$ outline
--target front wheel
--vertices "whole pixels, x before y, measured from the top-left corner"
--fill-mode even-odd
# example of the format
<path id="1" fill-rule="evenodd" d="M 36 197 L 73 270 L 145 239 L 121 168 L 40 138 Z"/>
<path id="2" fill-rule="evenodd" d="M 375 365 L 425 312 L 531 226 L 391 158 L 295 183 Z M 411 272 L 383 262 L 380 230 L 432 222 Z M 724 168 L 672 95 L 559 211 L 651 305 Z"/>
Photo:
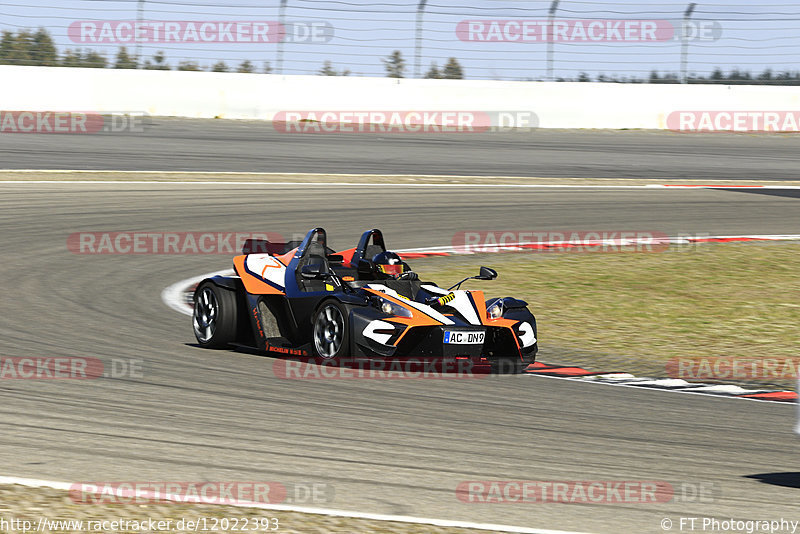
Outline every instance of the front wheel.
<path id="1" fill-rule="evenodd" d="M 348 314 L 346 308 L 336 301 L 330 300 L 323 303 L 314 314 L 313 323 L 313 341 L 312 348 L 315 355 L 320 358 L 327 360 L 342 357 L 347 352 L 349 343 L 348 322 Z"/>
<path id="2" fill-rule="evenodd" d="M 225 348 L 236 339 L 237 323 L 236 294 L 232 289 L 220 287 L 210 282 L 204 282 L 198 286 L 194 294 L 194 307 L 192 320 L 194 333 L 198 342 L 203 348 L 216 349 Z"/>

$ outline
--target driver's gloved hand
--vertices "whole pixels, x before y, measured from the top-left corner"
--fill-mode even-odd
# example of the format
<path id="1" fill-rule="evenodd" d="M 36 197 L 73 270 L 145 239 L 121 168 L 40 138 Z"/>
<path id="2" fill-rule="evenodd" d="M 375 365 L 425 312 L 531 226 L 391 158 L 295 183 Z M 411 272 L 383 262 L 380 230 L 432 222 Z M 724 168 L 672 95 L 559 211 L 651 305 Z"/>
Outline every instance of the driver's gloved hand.
<path id="1" fill-rule="evenodd" d="M 418 274 L 412 271 L 408 271 L 403 273 L 398 276 L 398 280 L 419 280 L 419 278 Z"/>

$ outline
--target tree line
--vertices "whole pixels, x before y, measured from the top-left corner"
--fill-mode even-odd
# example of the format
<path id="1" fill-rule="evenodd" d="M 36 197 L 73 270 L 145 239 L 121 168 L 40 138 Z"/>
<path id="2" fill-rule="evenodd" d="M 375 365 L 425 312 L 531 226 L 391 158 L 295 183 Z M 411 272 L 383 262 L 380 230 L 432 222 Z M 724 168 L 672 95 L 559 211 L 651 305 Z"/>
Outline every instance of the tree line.
<path id="1" fill-rule="evenodd" d="M 767 67 L 761 74 L 754 75 L 749 72 L 735 68 L 727 73 L 717 66 L 708 77 L 694 74 L 687 75 L 687 84 L 756 85 L 800 85 L 800 72 L 776 72 Z M 647 78 L 609 76 L 601 73 L 594 79 L 585 72 L 580 73 L 576 78 L 559 78 L 555 81 L 564 82 L 587 82 L 624 83 L 675 84 L 682 83 L 679 74 L 667 72 L 663 73 L 653 70 Z"/>
<path id="2" fill-rule="evenodd" d="M 3 31 L 0 37 L 0 64 L 61 67 L 106 68 L 124 69 L 173 70 L 161 50 L 139 64 L 139 59 L 124 46 L 119 48 L 115 58 L 111 62 L 103 55 L 88 49 L 67 49 L 60 55 L 52 37 L 46 29 L 42 28 L 37 30 Z M 727 73 L 717 67 L 709 76 L 688 75 L 687 84 L 745 84 L 800 85 L 800 72 L 776 72 L 769 68 L 756 75 L 735 68 Z M 558 78 L 557 81 L 670 84 L 681 83 L 680 76 L 676 73 L 654 71 L 646 78 L 609 76 L 602 73 L 593 78 L 583 71 L 575 78 Z M 174 70 L 251 73 L 272 73 L 272 67 L 267 61 L 259 68 L 247 59 L 236 66 L 230 66 L 223 61 L 218 61 L 207 67 L 203 67 L 197 61 L 179 61 Z M 456 58 L 450 57 L 441 68 L 434 61 L 426 73 L 424 78 L 437 79 L 464 79 L 464 70 Z M 404 78 L 407 66 L 400 50 L 396 50 L 382 61 L 387 77 Z M 317 74 L 328 76 L 347 76 L 352 73 L 347 69 L 337 70 L 330 61 L 325 61 Z"/>
<path id="3" fill-rule="evenodd" d="M 100 68 L 162 70 L 173 70 L 163 51 L 159 51 L 150 58 L 144 60 L 140 66 L 138 58 L 123 46 L 119 48 L 114 60 L 110 61 L 103 55 L 88 49 L 67 49 L 60 55 L 52 37 L 46 29 L 42 28 L 37 30 L 3 31 L 0 37 L 0 64 L 34 66 Z M 223 61 L 218 61 L 205 68 L 195 61 L 181 61 L 173 69 L 181 71 L 198 71 L 252 73 L 257 72 L 272 73 L 271 65 L 266 61 L 259 70 L 250 60 L 244 60 L 237 66 L 230 66 Z M 450 58 L 441 71 L 434 62 L 425 77 L 429 78 L 446 78 L 459 79 L 463 78 L 463 71 L 456 58 Z M 400 51 L 395 51 L 384 61 L 388 77 L 404 78 L 405 62 Z M 348 69 L 337 70 L 330 61 L 325 61 L 317 74 L 328 76 L 347 76 L 352 73 Z"/>
<path id="4" fill-rule="evenodd" d="M 15 65 L 61 67 L 136 69 L 140 67 L 138 60 L 135 56 L 129 53 L 126 47 L 120 47 L 114 60 L 110 61 L 103 55 L 88 49 L 66 49 L 62 55 L 59 54 L 51 35 L 44 28 L 35 31 L 23 30 L 17 32 L 3 31 L 0 37 L 0 64 Z M 235 69 L 220 61 L 211 66 L 209 70 L 216 72 L 256 72 L 256 67 L 249 61 L 245 60 Z M 140 68 L 152 70 L 173 70 L 167 62 L 164 53 L 159 51 L 151 58 L 144 61 Z M 176 70 L 198 71 L 203 69 L 196 62 L 182 61 L 176 66 Z M 271 72 L 267 63 L 264 68 L 264 72 Z"/>

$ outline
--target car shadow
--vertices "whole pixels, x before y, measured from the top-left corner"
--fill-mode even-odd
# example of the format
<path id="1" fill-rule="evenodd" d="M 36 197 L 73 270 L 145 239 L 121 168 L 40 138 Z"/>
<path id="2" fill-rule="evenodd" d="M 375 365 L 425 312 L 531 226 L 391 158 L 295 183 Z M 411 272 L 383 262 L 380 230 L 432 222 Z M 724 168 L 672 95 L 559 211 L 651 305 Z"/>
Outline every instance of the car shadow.
<path id="1" fill-rule="evenodd" d="M 748 475 L 744 477 L 754 479 L 766 484 L 774 485 L 783 487 L 796 488 L 800 489 L 800 472 L 780 472 L 776 473 L 768 473 Z"/>
<path id="2" fill-rule="evenodd" d="M 273 371 L 281 378 L 368 378 L 379 379 L 438 378 L 442 379 L 459 378 L 482 378 L 499 375 L 517 375 L 524 374 L 519 368 L 510 363 L 493 367 L 486 361 L 476 362 L 466 358 L 459 358 L 452 360 L 430 357 L 410 357 L 381 360 L 376 360 L 360 357 L 343 357 L 326 360 L 309 356 L 299 356 L 278 354 L 244 346 L 232 346 L 233 351 L 273 359 Z M 201 344 L 186 342 L 184 346 L 203 349 Z"/>

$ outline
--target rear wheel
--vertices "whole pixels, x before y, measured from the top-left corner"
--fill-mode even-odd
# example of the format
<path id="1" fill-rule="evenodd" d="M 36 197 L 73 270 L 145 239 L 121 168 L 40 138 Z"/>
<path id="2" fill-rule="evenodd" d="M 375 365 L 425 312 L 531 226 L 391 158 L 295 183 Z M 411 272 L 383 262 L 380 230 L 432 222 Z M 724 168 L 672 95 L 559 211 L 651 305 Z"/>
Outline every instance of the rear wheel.
<path id="1" fill-rule="evenodd" d="M 203 348 L 216 349 L 225 348 L 236 339 L 237 319 L 236 294 L 232 289 L 220 287 L 210 282 L 204 282 L 196 289 L 194 294 L 193 329 L 198 342 Z"/>
<path id="2" fill-rule="evenodd" d="M 321 305 L 315 313 L 312 328 L 313 339 L 312 348 L 317 357 L 327 360 L 342 357 L 347 352 L 349 344 L 348 321 L 348 313 L 344 306 L 334 300 L 328 300 Z"/>

